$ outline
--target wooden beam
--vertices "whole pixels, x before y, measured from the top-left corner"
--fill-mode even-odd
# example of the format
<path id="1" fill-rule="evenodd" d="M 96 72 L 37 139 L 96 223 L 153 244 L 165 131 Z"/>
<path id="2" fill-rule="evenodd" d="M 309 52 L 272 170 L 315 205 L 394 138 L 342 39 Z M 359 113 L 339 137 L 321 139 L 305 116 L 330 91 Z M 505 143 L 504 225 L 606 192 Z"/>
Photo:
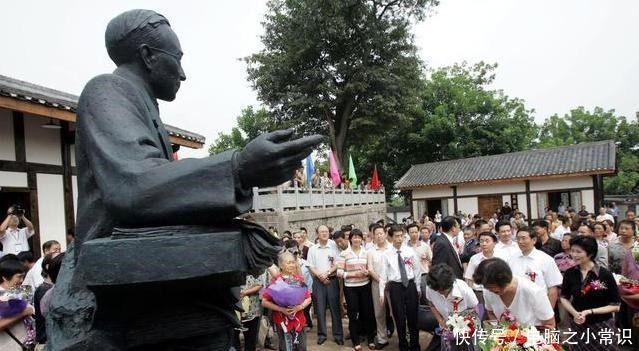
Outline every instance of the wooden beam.
<path id="1" fill-rule="evenodd" d="M 15 148 L 15 160 L 18 162 L 26 162 L 26 147 L 24 125 L 24 117 L 23 113 L 16 111 L 12 111 L 13 123 L 14 144 Z"/>
<path id="2" fill-rule="evenodd" d="M 71 147 L 69 135 L 69 122 L 61 121 L 60 137 L 61 143 L 61 150 L 63 169 L 63 195 L 64 201 L 65 223 L 66 228 L 65 235 L 69 229 L 75 228 L 75 218 L 73 202 L 72 177 L 71 154 Z"/>
<path id="3" fill-rule="evenodd" d="M 71 122 L 76 122 L 76 116 L 74 112 L 44 105 L 37 103 L 4 96 L 0 96 L 0 107 L 15 111 L 26 113 L 49 118 L 54 118 L 60 120 Z"/>
<path id="4" fill-rule="evenodd" d="M 21 100 L 14 98 L 4 96 L 0 96 L 0 108 L 5 108 L 18 113 L 25 113 L 74 123 L 76 122 L 76 115 L 74 112 L 40 104 L 35 102 Z M 170 136 L 170 141 L 171 143 L 195 149 L 199 149 L 203 148 L 204 144 L 199 142 L 185 139 L 175 136 Z"/>
<path id="5" fill-rule="evenodd" d="M 32 245 L 31 250 L 34 254 L 35 257 L 39 258 L 41 255 L 41 247 L 39 219 L 38 202 L 37 173 L 33 172 L 28 172 L 27 177 L 30 199 L 29 198 L 31 220 L 34 226 L 35 234 L 32 238 Z"/>
<path id="6" fill-rule="evenodd" d="M 174 136 L 170 136 L 170 143 L 179 145 L 187 147 L 194 149 L 199 149 L 203 148 L 204 144 L 194 141 L 184 139 Z"/>
<path id="7" fill-rule="evenodd" d="M 452 186 L 453 194 L 453 205 L 454 203 L 453 210 L 454 208 L 453 216 L 456 216 L 458 211 L 458 199 L 457 190 L 457 186 Z"/>
<path id="8" fill-rule="evenodd" d="M 37 163 L 32 163 L 0 160 L 0 171 L 17 172 L 32 172 L 36 173 L 57 174 L 63 174 L 63 167 L 58 165 L 43 164 Z M 72 174 L 76 174 L 76 167 L 71 167 Z"/>
<path id="9" fill-rule="evenodd" d="M 532 214 L 531 207 L 531 199 L 530 194 L 531 196 L 530 189 L 530 180 L 526 180 L 525 182 L 526 192 L 526 199 L 527 211 L 527 215 L 526 213 L 528 224 L 530 225 L 532 219 L 531 218 L 531 212 Z"/>

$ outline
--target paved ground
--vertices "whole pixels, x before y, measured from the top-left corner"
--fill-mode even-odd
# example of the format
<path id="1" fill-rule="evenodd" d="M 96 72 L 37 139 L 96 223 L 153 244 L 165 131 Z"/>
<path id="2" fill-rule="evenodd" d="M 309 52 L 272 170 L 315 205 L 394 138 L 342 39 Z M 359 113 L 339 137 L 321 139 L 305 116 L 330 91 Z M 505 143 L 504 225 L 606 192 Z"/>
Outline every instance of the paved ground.
<path id="1" fill-rule="evenodd" d="M 326 342 L 321 345 L 317 345 L 317 332 L 315 328 L 307 332 L 307 351 L 348 351 L 353 350 L 350 340 L 345 340 L 345 345 L 341 346 L 337 345 L 331 335 L 331 331 L 330 318 L 327 318 L 328 327 L 327 330 L 329 336 Z M 396 332 L 389 341 L 389 345 L 382 350 L 389 351 L 399 350 Z M 431 336 L 425 332 L 420 332 L 420 344 L 422 351 L 429 344 Z M 348 335 L 348 319 L 344 318 L 342 321 L 344 333 Z M 369 350 L 366 343 L 362 343 L 363 351 Z M 326 317 L 330 317 L 329 312 Z M 314 321 L 314 326 L 316 325 L 316 321 Z"/>

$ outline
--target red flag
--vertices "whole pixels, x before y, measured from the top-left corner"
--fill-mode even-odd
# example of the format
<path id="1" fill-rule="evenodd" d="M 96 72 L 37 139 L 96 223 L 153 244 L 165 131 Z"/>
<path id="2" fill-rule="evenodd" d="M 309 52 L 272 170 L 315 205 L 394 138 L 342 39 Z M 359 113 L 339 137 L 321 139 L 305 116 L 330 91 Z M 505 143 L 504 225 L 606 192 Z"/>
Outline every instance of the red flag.
<path id="1" fill-rule="evenodd" d="M 375 165 L 372 175 L 371 183 L 370 187 L 374 190 L 379 190 L 380 186 L 380 183 L 377 170 Z"/>

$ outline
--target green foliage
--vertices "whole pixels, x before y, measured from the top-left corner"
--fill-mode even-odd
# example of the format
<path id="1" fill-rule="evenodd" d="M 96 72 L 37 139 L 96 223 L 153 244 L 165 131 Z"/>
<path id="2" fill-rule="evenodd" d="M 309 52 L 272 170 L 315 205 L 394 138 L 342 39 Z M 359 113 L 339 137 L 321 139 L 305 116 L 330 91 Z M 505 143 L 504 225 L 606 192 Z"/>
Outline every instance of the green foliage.
<path id="1" fill-rule="evenodd" d="M 627 194 L 635 191 L 639 183 L 639 125 L 636 121 L 628 122 L 625 117 L 616 115 L 614 110 L 606 111 L 600 107 L 595 107 L 593 111 L 588 111 L 583 106 L 572 110 L 562 118 L 557 115 L 553 115 L 542 125 L 539 140 L 540 147 L 550 147 L 580 143 L 608 140 L 614 140 L 618 146 L 618 172 L 616 176 L 604 178 L 604 191 L 608 194 Z"/>
<path id="2" fill-rule="evenodd" d="M 209 149 L 209 154 L 213 155 L 231 149 L 242 149 L 251 140 L 263 133 L 277 129 L 274 120 L 268 111 L 262 107 L 255 112 L 251 105 L 242 110 L 241 115 L 237 117 L 237 121 L 238 127 L 234 127 L 229 134 L 223 133 L 219 133 L 217 138 L 212 144 Z"/>
<path id="3" fill-rule="evenodd" d="M 481 62 L 473 65 L 464 63 L 434 70 L 423 86 L 420 105 L 411 111 L 408 125 L 403 127 L 399 125 L 387 130 L 380 130 L 376 137 L 368 138 L 367 143 L 360 149 L 358 164 L 371 169 L 376 162 L 382 182 L 389 187 L 397 180 L 414 164 L 526 150 L 532 146 L 538 130 L 531 115 L 532 111 L 526 108 L 523 100 L 509 97 L 499 90 L 489 89 L 489 85 L 493 82 L 496 65 Z"/>
<path id="4" fill-rule="evenodd" d="M 353 0 L 331 1 L 299 0 L 270 0 L 264 23 L 265 33 L 262 37 L 263 50 L 247 57 L 249 79 L 257 91 L 259 99 L 268 105 L 281 127 L 295 127 L 300 134 L 318 133 L 329 136 L 331 147 L 335 150 L 338 161 L 344 170 L 347 151 L 350 147 L 365 142 L 372 132 L 407 123 L 407 108 L 416 104 L 422 81 L 422 66 L 410 32 L 411 24 L 424 19 L 429 9 L 438 3 L 433 0 L 409 0 L 379 1 Z"/>

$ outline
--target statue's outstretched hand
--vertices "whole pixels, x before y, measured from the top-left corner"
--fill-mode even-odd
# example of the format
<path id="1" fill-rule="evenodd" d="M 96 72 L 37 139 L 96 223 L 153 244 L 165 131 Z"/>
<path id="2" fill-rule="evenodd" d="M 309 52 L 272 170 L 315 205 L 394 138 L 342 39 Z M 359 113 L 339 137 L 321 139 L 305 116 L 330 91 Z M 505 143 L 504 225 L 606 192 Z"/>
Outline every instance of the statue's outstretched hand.
<path id="1" fill-rule="evenodd" d="M 252 140 L 238 155 L 238 172 L 243 189 L 247 189 L 255 186 L 260 187 L 265 187 L 278 185 L 292 178 L 295 169 L 301 166 L 301 160 L 308 156 L 312 151 L 323 139 L 322 135 L 317 135 L 291 140 L 293 130 L 289 129 L 265 133 Z"/>

